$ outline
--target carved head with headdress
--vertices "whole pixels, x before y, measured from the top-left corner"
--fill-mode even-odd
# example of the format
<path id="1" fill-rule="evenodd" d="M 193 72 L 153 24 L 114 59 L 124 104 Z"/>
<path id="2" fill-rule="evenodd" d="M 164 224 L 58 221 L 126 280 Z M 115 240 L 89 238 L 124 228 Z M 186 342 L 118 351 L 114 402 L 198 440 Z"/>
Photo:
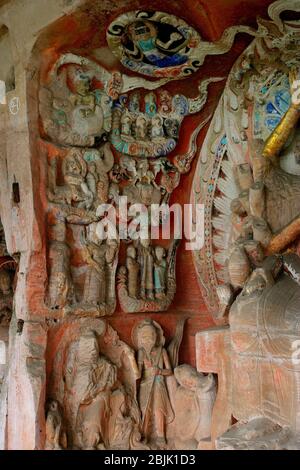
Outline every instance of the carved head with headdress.
<path id="1" fill-rule="evenodd" d="M 66 156 L 63 161 L 62 166 L 62 170 L 64 177 L 65 182 L 69 184 L 77 184 L 85 178 L 87 171 L 87 167 L 86 163 L 82 157 L 81 151 L 78 149 L 71 149 Z"/>
<path id="2" fill-rule="evenodd" d="M 139 323 L 135 326 L 132 332 L 132 341 L 136 349 L 145 349 L 146 351 L 150 351 L 156 347 L 163 347 L 165 343 L 165 339 L 163 331 L 161 327 L 158 323 L 153 320 L 149 319 L 145 319 Z"/>
<path id="3" fill-rule="evenodd" d="M 67 66 L 67 84 L 69 88 L 72 92 L 77 93 L 82 96 L 86 96 L 91 90 L 91 79 L 90 75 L 86 72 L 84 70 L 81 66 L 75 64 Z"/>

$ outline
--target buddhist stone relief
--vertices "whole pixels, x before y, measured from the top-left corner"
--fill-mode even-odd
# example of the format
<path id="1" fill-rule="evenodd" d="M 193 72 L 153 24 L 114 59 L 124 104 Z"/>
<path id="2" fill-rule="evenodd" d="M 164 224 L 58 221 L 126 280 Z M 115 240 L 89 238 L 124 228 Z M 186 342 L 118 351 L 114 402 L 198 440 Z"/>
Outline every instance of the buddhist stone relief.
<path id="1" fill-rule="evenodd" d="M 43 305 L 47 326 L 47 379 L 45 413 L 45 449 L 130 450 L 204 449 L 213 447 L 214 407 L 218 396 L 217 369 L 204 371 L 179 362 L 179 350 L 183 336 L 185 315 L 176 313 L 176 330 L 170 340 L 157 320 L 151 318 L 155 312 L 167 312 L 176 295 L 176 258 L 180 241 L 174 226 L 167 241 L 153 235 L 163 229 L 168 216 L 152 217 L 152 205 L 170 206 L 197 156 L 200 133 L 212 117 L 207 93 L 211 84 L 222 81 L 223 77 L 196 78 L 207 55 L 220 55 L 229 51 L 238 32 L 257 34 L 252 28 L 238 26 L 227 29 L 217 43 L 205 42 L 196 31 L 183 20 L 167 13 L 136 11 L 123 14 L 106 27 L 106 44 L 112 53 L 111 63 L 90 51 L 62 52 L 73 48 L 60 50 L 39 76 L 39 134 L 41 197 L 45 223 L 45 255 L 47 271 Z M 247 287 L 250 292 L 252 277 L 260 272 L 266 259 L 265 250 L 277 229 L 270 222 L 272 202 L 265 176 L 262 159 L 256 158 L 256 166 L 244 159 L 232 169 L 226 153 L 228 137 L 224 134 L 218 143 L 214 165 L 226 160 L 222 176 L 228 177 L 236 190 L 230 201 L 230 222 L 226 226 L 230 233 L 222 246 L 229 258 L 221 273 L 228 272 L 227 280 L 215 285 L 211 295 L 223 299 L 215 317 L 221 323 L 228 323 L 234 304 Z M 250 143 L 248 110 L 244 107 L 238 123 L 243 129 L 233 142 Z M 175 80 L 183 81 L 192 76 L 193 87 L 172 86 Z M 135 237 L 141 220 L 146 221 L 147 235 Z M 112 208 L 116 216 L 115 224 L 105 228 L 105 222 Z M 201 164 L 209 166 L 212 161 L 208 152 L 207 157 L 200 156 Z M 215 138 L 224 124 L 220 118 L 214 128 Z M 120 308 L 128 324 L 125 329 L 120 320 Z M 237 76 L 233 74 L 226 89 L 231 87 Z M 122 222 L 129 227 L 125 237 L 122 231 Z M 142 207 L 138 219 L 135 212 L 137 204 Z M 275 284 L 280 273 L 271 271 Z M 131 338 L 123 339 L 133 326 Z M 115 235 L 106 237 L 106 229 Z M 129 75 L 124 74 L 124 67 L 130 70 Z M 269 280 L 271 273 L 261 277 Z M 201 188 L 196 194 L 206 194 Z"/>
<path id="2" fill-rule="evenodd" d="M 190 136 L 187 150 L 170 159 L 169 154 L 176 149 L 179 140 L 180 130 L 185 118 L 200 112 L 206 103 L 209 84 L 220 80 L 214 77 L 201 81 L 198 86 L 198 95 L 194 98 L 188 98 L 181 94 L 173 95 L 162 86 L 175 78 L 166 74 L 157 81 L 148 81 L 139 77 L 127 76 L 117 71 L 110 71 L 88 58 L 68 53 L 60 56 L 48 72 L 47 79 L 40 87 L 39 98 L 39 108 L 41 123 L 42 153 L 47 157 L 47 200 L 44 205 L 47 215 L 47 253 L 48 285 L 45 300 L 53 315 L 71 314 L 89 316 L 103 316 L 113 314 L 116 307 L 116 274 L 123 237 L 116 227 L 113 239 L 104 239 L 101 225 L 106 215 L 99 208 L 109 203 L 117 211 L 118 223 L 124 216 L 120 200 L 126 196 L 129 210 L 137 204 L 143 205 L 146 224 L 159 227 L 163 221 L 151 219 L 151 205 L 168 205 L 172 194 L 180 184 L 181 176 L 188 172 L 197 151 L 196 141 L 201 130 L 208 121 L 209 115 L 202 119 Z M 173 299 L 176 291 L 175 265 L 178 240 L 171 241 L 168 246 L 153 244 L 149 233 L 144 239 L 129 246 L 126 238 L 128 254 L 125 266 L 120 267 L 118 277 L 118 290 L 121 307 L 126 312 L 166 311 Z M 184 38 L 185 33 L 170 25 L 171 33 Z M 135 230 L 135 217 L 130 215 L 126 221 Z M 193 41 L 187 32 L 191 48 Z"/>
<path id="3" fill-rule="evenodd" d="M 139 312 L 149 312 L 162 311 L 166 310 L 173 300 L 176 289 L 175 264 L 178 241 L 174 241 L 167 250 L 163 246 L 157 245 L 152 245 L 150 239 L 141 239 L 138 244 L 134 243 L 127 247 L 126 266 L 120 267 L 118 274 L 118 290 L 119 300 L 123 310 L 130 313 Z"/>
<path id="4" fill-rule="evenodd" d="M 57 446 L 64 448 L 90 449 L 127 448 L 144 448 L 138 428 L 138 408 L 135 402 L 136 377 L 138 373 L 133 350 L 120 340 L 116 332 L 106 323 L 100 320 L 78 320 L 67 325 L 67 329 L 62 338 L 53 364 L 52 375 L 50 376 L 49 399 L 60 410 L 61 428 L 56 435 L 60 435 Z"/>
<path id="5" fill-rule="evenodd" d="M 0 222 L 0 449 L 76 450 L 125 451 L 191 451 L 219 449 L 299 449 L 299 409 L 300 215 L 299 180 L 300 14 L 299 0 L 176 1 L 156 2 L 128 0 L 50 0 L 40 0 L 39 15 L 33 8 L 34 0 L 0 0 L 0 215 L 6 232 L 8 252 Z M 230 25 L 239 22 L 254 26 L 258 14 L 257 27 Z"/>
<path id="6" fill-rule="evenodd" d="M 295 52 L 299 42 L 298 23 L 289 24 L 280 19 L 280 13 L 287 9 L 299 11 L 299 3 L 291 1 L 283 2 L 279 0 L 269 7 L 270 21 L 259 20 L 258 36 L 234 65 L 204 144 L 195 179 L 193 200 L 205 204 L 206 221 L 205 244 L 201 252 L 195 253 L 195 259 L 205 299 L 217 323 L 227 325 L 217 330 L 204 332 L 198 336 L 199 370 L 218 373 L 221 378 L 216 402 L 215 421 L 212 425 L 218 449 L 277 449 L 296 448 L 299 434 L 298 411 L 298 395 L 299 367 L 293 358 L 293 349 L 299 335 L 298 321 L 299 301 L 299 249 L 298 244 L 299 192 L 298 149 L 297 144 L 298 136 L 299 103 L 293 98 L 299 87 L 299 62 Z M 217 344 L 219 348 L 213 359 L 209 359 L 213 346 Z M 227 417 L 233 418 L 238 422 L 231 427 Z M 228 423 L 220 417 L 221 406 Z M 207 359 L 201 360 L 201 353 L 205 353 Z"/>
<path id="7" fill-rule="evenodd" d="M 111 153 L 104 148 L 103 159 L 98 166 L 98 174 L 96 162 L 91 169 L 85 160 L 86 152 L 79 149 L 71 149 L 61 159 L 53 157 L 50 161 L 48 168 L 48 228 L 49 246 L 48 250 L 49 278 L 47 301 L 50 308 L 55 309 L 70 308 L 93 312 L 101 316 L 113 312 L 115 306 L 114 279 L 117 263 L 118 240 L 108 240 L 104 242 L 97 236 L 96 225 L 98 218 L 93 208 L 94 200 L 108 198 L 108 188 L 105 184 L 100 189 L 99 173 L 107 177 L 106 171 L 111 168 Z M 76 256 L 70 240 L 75 238 L 79 246 L 77 249 L 83 266 L 84 276 L 72 271 L 71 255 Z M 58 184 L 58 168 L 62 174 L 63 184 Z M 75 289 L 77 281 L 80 285 L 80 294 L 79 288 Z M 99 152 L 94 151 L 96 159 Z"/>
<path id="8" fill-rule="evenodd" d="M 110 48 L 125 67 L 135 72 L 148 76 L 158 78 L 163 77 L 184 78 L 197 71 L 203 63 L 206 55 L 211 54 L 222 54 L 231 49 L 235 35 L 238 31 L 253 32 L 250 28 L 240 26 L 227 29 L 219 43 L 206 43 L 194 29 L 183 20 L 165 12 L 151 11 L 131 11 L 120 16 L 108 27 L 107 40 Z"/>
<path id="9" fill-rule="evenodd" d="M 183 333 L 184 321 L 179 322 L 174 336 L 166 348 L 163 330 L 157 322 L 147 319 L 137 323 L 132 332 L 133 349 L 120 340 L 115 330 L 103 320 L 81 320 L 71 321 L 65 325 L 66 329 L 60 340 L 52 365 L 52 373 L 49 378 L 48 399 L 46 414 L 46 439 L 45 448 L 49 450 L 71 449 L 88 449 L 92 450 L 119 449 L 143 450 L 173 448 L 175 441 L 179 447 L 182 426 L 188 426 L 190 430 L 184 448 L 196 448 L 201 440 L 209 437 L 212 405 L 215 395 L 215 380 L 213 375 L 198 374 L 191 366 L 178 366 L 178 355 Z M 188 409 L 193 416 L 192 421 L 187 422 L 181 411 L 182 402 L 189 398 Z M 53 326 L 50 336 L 60 335 L 59 327 Z"/>

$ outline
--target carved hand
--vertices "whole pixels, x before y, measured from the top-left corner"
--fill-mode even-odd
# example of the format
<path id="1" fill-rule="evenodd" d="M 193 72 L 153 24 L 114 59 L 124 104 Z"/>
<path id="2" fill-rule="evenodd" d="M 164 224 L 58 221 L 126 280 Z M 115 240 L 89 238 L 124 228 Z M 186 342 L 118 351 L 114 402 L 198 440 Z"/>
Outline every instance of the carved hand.
<path id="1" fill-rule="evenodd" d="M 152 374 L 153 377 L 161 375 L 161 369 L 158 367 L 153 367 L 151 368 Z"/>

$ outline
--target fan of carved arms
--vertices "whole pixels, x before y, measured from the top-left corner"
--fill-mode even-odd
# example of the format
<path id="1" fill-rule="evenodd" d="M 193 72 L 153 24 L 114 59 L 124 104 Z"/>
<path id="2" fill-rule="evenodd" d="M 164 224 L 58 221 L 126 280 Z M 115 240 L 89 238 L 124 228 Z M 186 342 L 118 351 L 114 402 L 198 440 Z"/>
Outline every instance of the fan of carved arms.
<path id="1" fill-rule="evenodd" d="M 201 151 L 194 180 L 192 199 L 193 204 L 200 203 L 205 205 L 204 233 L 205 241 L 202 249 L 193 253 L 204 298 L 216 322 L 223 323 L 227 321 L 224 309 L 244 285 L 252 270 L 259 266 L 267 254 L 279 252 L 295 240 L 298 228 L 291 224 L 300 214 L 299 193 L 300 189 L 299 144 L 299 133 L 297 129 L 298 111 L 292 104 L 291 96 L 298 86 L 300 63 L 299 49 L 300 37 L 299 22 L 284 23 L 279 16 L 285 9 L 299 11 L 299 3 L 291 0 L 287 2 L 277 1 L 268 8 L 271 21 L 259 19 L 256 38 L 237 61 L 229 75 L 225 89 L 211 124 Z"/>

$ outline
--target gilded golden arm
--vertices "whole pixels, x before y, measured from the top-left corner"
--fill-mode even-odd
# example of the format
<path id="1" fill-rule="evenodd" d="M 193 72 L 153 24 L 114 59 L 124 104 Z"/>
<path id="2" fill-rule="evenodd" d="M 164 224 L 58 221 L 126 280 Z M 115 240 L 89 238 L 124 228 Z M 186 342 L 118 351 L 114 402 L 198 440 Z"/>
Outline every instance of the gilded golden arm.
<path id="1" fill-rule="evenodd" d="M 273 132 L 268 139 L 263 150 L 263 157 L 268 158 L 277 157 L 280 153 L 283 147 L 287 141 L 291 133 L 296 126 L 300 116 L 300 111 L 297 107 L 292 104 L 280 123 Z"/>

